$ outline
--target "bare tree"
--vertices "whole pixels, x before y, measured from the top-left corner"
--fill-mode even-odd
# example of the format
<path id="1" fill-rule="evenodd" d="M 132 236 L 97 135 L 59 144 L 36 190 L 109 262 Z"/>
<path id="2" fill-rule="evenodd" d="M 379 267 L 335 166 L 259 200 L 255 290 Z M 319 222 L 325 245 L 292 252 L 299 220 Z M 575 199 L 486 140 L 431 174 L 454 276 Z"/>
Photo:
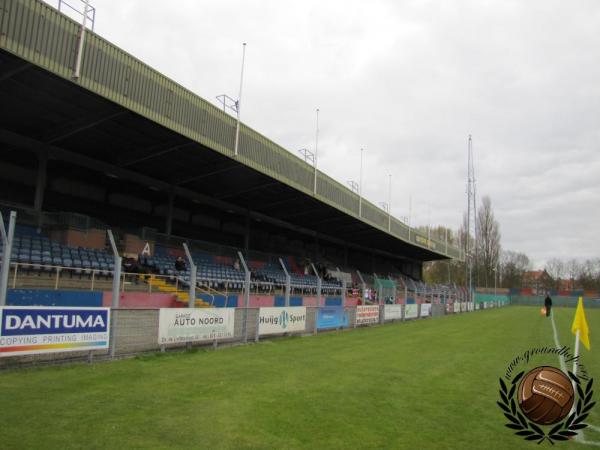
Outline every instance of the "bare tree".
<path id="1" fill-rule="evenodd" d="M 557 258 L 553 258 L 548 260 L 545 266 L 545 270 L 552 278 L 554 282 L 554 287 L 559 290 L 560 287 L 560 281 L 564 275 L 565 271 L 565 263 L 561 259 Z"/>
<path id="2" fill-rule="evenodd" d="M 579 288 L 591 290 L 597 288 L 596 280 L 598 276 L 597 267 L 597 261 L 588 259 L 579 264 L 578 269 L 577 280 L 577 284 Z"/>
<path id="3" fill-rule="evenodd" d="M 526 254 L 513 251 L 501 251 L 501 258 L 500 270 L 501 278 L 501 286 L 508 288 L 518 288 L 522 287 L 522 273 L 531 269 L 531 262 Z"/>
<path id="4" fill-rule="evenodd" d="M 566 270 L 566 274 L 570 282 L 570 289 L 576 289 L 576 281 L 580 272 L 581 265 L 577 259 L 571 259 L 566 262 L 565 266 Z"/>
<path id="5" fill-rule="evenodd" d="M 501 250 L 499 225 L 494 216 L 489 196 L 484 196 L 477 215 L 477 263 L 479 279 L 480 284 L 482 280 L 487 288 L 491 282 L 493 285 L 494 276 L 494 272 L 499 265 L 500 251 Z"/>

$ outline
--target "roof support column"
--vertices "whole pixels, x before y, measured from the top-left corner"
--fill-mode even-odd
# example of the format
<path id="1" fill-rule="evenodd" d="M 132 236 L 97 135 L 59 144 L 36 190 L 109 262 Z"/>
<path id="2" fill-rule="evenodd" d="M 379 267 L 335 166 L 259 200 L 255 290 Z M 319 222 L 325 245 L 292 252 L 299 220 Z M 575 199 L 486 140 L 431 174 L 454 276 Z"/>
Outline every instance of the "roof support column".
<path id="1" fill-rule="evenodd" d="M 9 223 L 8 234 L 5 228 L 4 219 L 0 211 L 0 231 L 4 250 L 2 260 L 2 266 L 0 274 L 0 306 L 6 305 L 6 300 L 8 284 L 8 279 L 10 267 L 10 261 L 12 252 L 12 248 L 16 223 L 16 211 L 11 211 L 9 217 Z"/>
<path id="2" fill-rule="evenodd" d="M 41 150 L 38 154 L 38 169 L 34 202 L 34 209 L 36 216 L 38 232 L 41 230 L 42 222 L 42 212 L 47 176 L 47 165 L 48 155 L 47 150 Z"/>
<path id="3" fill-rule="evenodd" d="M 279 262 L 285 274 L 286 279 L 285 290 L 285 306 L 288 307 L 290 306 L 290 301 L 291 281 L 291 277 L 286 267 L 281 258 L 279 258 Z"/>
<path id="4" fill-rule="evenodd" d="M 173 213 L 175 193 L 174 192 L 172 188 L 169 192 L 167 212 L 166 218 L 165 229 L 165 233 L 170 237 L 172 233 L 172 225 Z"/>
<path id="5" fill-rule="evenodd" d="M 312 263 L 311 262 L 311 266 L 315 275 L 317 278 L 317 307 L 320 307 L 321 302 L 322 290 L 322 281 L 320 276 L 314 264 Z"/>
<path id="6" fill-rule="evenodd" d="M 188 308 L 194 308 L 196 299 L 197 267 L 193 259 L 188 247 L 187 243 L 183 243 L 183 247 L 187 258 L 190 269 L 189 295 L 188 302 Z"/>
<path id="7" fill-rule="evenodd" d="M 247 258 L 249 257 L 249 253 L 250 231 L 250 227 L 251 223 L 250 214 L 250 210 L 246 210 L 245 224 L 244 243 L 244 253 Z"/>
<path id="8" fill-rule="evenodd" d="M 244 309 L 243 328 L 242 332 L 243 336 L 243 342 L 247 344 L 248 336 L 248 311 L 250 300 L 251 273 L 241 252 L 238 251 L 238 256 L 242 265 L 245 274 L 243 296 L 244 294 Z M 258 336 L 258 326 L 256 332 L 256 336 Z"/>
<path id="9" fill-rule="evenodd" d="M 356 270 L 356 272 L 361 282 L 361 297 L 363 305 L 366 304 L 366 300 L 365 296 L 366 290 L 366 284 L 364 280 L 360 271 L 358 270 Z"/>

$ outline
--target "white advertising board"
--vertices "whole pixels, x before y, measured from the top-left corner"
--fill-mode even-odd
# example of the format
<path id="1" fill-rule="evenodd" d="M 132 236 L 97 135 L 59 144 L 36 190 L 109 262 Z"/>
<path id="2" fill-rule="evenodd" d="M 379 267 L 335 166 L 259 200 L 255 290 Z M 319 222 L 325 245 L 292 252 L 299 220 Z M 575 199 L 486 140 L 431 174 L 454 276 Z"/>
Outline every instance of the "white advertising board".
<path id="1" fill-rule="evenodd" d="M 425 303 L 424 303 L 420 305 L 420 317 L 427 317 L 431 315 L 431 304 Z"/>
<path id="2" fill-rule="evenodd" d="M 379 323 L 379 305 L 364 305 L 362 306 L 357 306 L 356 311 L 356 325 L 375 324 Z"/>
<path id="3" fill-rule="evenodd" d="M 158 341 L 159 345 L 174 343 L 196 341 L 202 341 L 234 337 L 235 308 L 161 308 L 159 314 L 159 326 Z"/>
<path id="4" fill-rule="evenodd" d="M 259 335 L 275 334 L 304 331 L 306 326 L 306 307 L 266 307 L 259 310 Z"/>
<path id="5" fill-rule="evenodd" d="M 405 319 L 417 318 L 418 316 L 418 305 L 416 304 L 408 304 L 406 305 L 405 306 Z"/>
<path id="6" fill-rule="evenodd" d="M 396 304 L 392 304 L 394 305 L 385 305 L 384 308 L 384 319 L 387 320 L 397 320 L 402 319 L 402 305 Z"/>

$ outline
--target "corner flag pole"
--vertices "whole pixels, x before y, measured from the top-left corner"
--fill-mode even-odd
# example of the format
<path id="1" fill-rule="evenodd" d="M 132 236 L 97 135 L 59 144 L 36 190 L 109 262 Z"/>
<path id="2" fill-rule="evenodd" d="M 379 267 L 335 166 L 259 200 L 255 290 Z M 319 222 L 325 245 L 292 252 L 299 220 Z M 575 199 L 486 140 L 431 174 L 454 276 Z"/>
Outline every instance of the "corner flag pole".
<path id="1" fill-rule="evenodd" d="M 574 356 L 573 369 L 572 371 L 575 376 L 577 373 L 577 366 L 579 353 L 580 339 L 580 331 L 578 328 L 576 332 L 575 343 L 575 349 Z"/>
<path id="2" fill-rule="evenodd" d="M 589 327 L 586 320 L 583 302 L 583 297 L 580 296 L 579 299 L 575 316 L 571 329 L 572 333 L 575 335 L 575 349 L 574 356 L 573 373 L 576 373 L 576 370 L 578 362 L 580 343 L 581 340 L 583 344 L 590 351 L 589 331 Z"/>

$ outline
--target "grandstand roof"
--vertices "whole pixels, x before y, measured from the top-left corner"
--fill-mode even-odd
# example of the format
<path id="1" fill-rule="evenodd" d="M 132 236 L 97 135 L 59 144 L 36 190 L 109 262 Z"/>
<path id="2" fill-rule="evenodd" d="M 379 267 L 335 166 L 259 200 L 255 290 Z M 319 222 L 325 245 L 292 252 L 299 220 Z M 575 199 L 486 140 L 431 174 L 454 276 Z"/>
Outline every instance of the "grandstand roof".
<path id="1" fill-rule="evenodd" d="M 248 127 L 242 125 L 238 157 L 233 155 L 235 119 L 90 31 L 86 34 L 81 75 L 78 79 L 72 78 L 79 25 L 50 6 L 38 0 L 21 0 L 8 3 L 0 13 L 0 113 L 0 143 L 7 149 L 44 152 L 55 169 L 78 174 L 82 181 L 98 175 L 138 185 L 149 195 L 173 195 L 226 212 L 252 216 L 256 219 L 340 242 L 348 242 L 361 246 L 422 261 L 462 256 L 459 249 L 431 239 L 392 217 L 388 226 L 388 214 L 363 198 L 360 218 L 357 195 L 322 172 L 317 173 L 317 194 L 313 193 L 313 167 Z M 24 157 L 14 152 L 1 158 L 12 161 Z"/>

